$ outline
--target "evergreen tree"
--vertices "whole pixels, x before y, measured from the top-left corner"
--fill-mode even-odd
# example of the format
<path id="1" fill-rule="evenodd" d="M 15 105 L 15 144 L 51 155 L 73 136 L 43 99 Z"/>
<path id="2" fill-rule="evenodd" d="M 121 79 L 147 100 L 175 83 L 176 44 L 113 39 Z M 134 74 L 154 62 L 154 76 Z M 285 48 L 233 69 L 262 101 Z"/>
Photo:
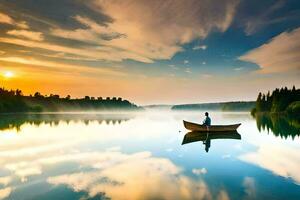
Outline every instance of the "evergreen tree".
<path id="1" fill-rule="evenodd" d="M 294 85 L 293 88 L 289 90 L 287 87 L 281 88 L 280 89 L 276 88 L 272 93 L 271 96 L 269 91 L 266 95 L 260 92 L 257 98 L 255 112 L 285 112 L 289 106 L 290 105 L 294 102 L 300 101 L 300 89 L 296 89 Z"/>

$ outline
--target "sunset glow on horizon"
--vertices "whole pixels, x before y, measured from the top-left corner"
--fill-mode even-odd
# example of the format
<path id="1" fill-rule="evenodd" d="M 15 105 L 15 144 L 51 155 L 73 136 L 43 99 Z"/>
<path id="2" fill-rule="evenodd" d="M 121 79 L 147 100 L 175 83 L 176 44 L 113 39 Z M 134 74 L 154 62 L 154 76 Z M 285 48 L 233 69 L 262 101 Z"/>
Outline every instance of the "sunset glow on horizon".
<path id="1" fill-rule="evenodd" d="M 274 0 L 263 2 L 257 0 L 253 1 L 235 0 L 218 1 L 190 0 L 186 1 L 174 0 L 159 1 L 136 0 L 118 0 L 114 1 L 104 0 L 69 0 L 55 1 L 45 0 L 41 1 L 27 0 L 2 0 L 0 4 L 0 60 L 1 86 L 10 89 L 21 89 L 24 94 L 32 94 L 37 91 L 43 94 L 58 94 L 62 96 L 82 97 L 87 96 L 122 97 L 140 105 L 151 104 L 169 104 L 252 100 L 256 99 L 258 92 L 266 92 L 277 87 L 300 87 L 300 4 L 298 0 L 284 1 Z"/>
<path id="2" fill-rule="evenodd" d="M 10 71 L 5 71 L 4 73 L 4 77 L 7 78 L 12 78 L 14 75 L 14 73 Z"/>

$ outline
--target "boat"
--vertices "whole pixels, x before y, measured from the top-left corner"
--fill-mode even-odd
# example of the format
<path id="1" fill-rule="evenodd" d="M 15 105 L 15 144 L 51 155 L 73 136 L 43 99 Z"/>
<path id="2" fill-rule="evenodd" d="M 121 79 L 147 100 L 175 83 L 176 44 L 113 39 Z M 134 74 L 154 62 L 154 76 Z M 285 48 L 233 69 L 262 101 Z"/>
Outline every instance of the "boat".
<path id="1" fill-rule="evenodd" d="M 192 131 L 198 131 L 215 132 L 221 132 L 232 131 L 236 131 L 237 129 L 241 124 L 224 125 L 210 125 L 212 126 L 201 125 L 199 124 L 186 121 L 183 120 L 184 127 L 189 130 Z"/>
<path id="2" fill-rule="evenodd" d="M 194 132 L 189 132 L 185 134 L 184 139 L 183 137 L 182 145 L 194 142 L 200 141 L 204 141 L 218 139 L 232 139 L 241 140 L 241 135 L 236 131 L 218 132 L 216 132 L 212 134 L 209 132 L 204 132 L 192 131 Z"/>

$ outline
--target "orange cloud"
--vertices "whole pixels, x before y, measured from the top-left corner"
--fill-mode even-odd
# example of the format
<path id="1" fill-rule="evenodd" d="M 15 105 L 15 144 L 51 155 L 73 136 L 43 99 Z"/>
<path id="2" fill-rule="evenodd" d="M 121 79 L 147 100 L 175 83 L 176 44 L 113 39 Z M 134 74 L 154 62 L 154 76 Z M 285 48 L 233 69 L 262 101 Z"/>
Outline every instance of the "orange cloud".
<path id="1" fill-rule="evenodd" d="M 228 0 L 220 2 L 192 0 L 186 1 L 157 1 L 153 2 L 145 1 L 99 1 L 95 0 L 93 3 L 87 2 L 88 6 L 98 12 L 104 13 L 112 18 L 113 21 L 104 25 L 99 24 L 91 19 L 81 16 L 74 16 L 75 19 L 87 27 L 86 29 L 81 28 L 73 30 L 58 28 L 52 29 L 51 33 L 56 36 L 88 42 L 92 42 L 101 45 L 102 50 L 112 52 L 106 59 L 113 60 L 117 57 L 120 59 L 132 59 L 137 61 L 149 63 L 161 59 L 169 59 L 178 52 L 183 50 L 180 45 L 188 43 L 197 38 L 205 38 L 212 29 L 217 29 L 223 32 L 228 28 L 232 21 L 238 0 Z"/>
<path id="2" fill-rule="evenodd" d="M 37 32 L 25 30 L 11 30 L 6 33 L 9 35 L 15 36 L 28 39 L 38 41 L 43 41 L 44 39 L 43 34 L 41 32 Z"/>
<path id="3" fill-rule="evenodd" d="M 258 64 L 262 68 L 258 71 L 261 73 L 274 73 L 295 71 L 300 72 L 300 27 L 290 32 L 284 32 L 270 40 L 269 42 L 257 48 L 252 50 L 239 58 L 241 60 Z"/>
<path id="4" fill-rule="evenodd" d="M 0 23 L 14 25 L 12 26 L 16 26 L 23 29 L 27 29 L 29 28 L 26 22 L 24 21 L 18 21 L 18 22 L 14 20 L 14 19 L 7 15 L 8 14 L 2 13 L 0 11 Z"/>
<path id="5" fill-rule="evenodd" d="M 94 68 L 86 66 L 77 65 L 73 65 L 56 62 L 55 62 L 40 60 L 33 58 L 12 57 L 0 57 L 0 61 L 2 61 L 16 63 L 28 65 L 32 65 L 37 66 L 41 68 L 46 67 L 54 70 L 63 72 L 67 72 L 71 74 L 75 74 L 102 75 L 124 76 L 125 74 L 126 73 L 119 72 L 110 68 L 99 68 L 101 67 Z"/>

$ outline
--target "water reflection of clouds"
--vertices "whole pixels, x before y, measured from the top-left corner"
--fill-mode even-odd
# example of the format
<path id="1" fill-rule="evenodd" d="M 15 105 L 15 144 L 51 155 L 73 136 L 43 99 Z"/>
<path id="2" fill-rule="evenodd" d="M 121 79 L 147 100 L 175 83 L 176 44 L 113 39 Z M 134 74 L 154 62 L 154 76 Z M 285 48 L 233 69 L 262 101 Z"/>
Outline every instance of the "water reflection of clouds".
<path id="1" fill-rule="evenodd" d="M 268 135 L 266 131 L 261 133 L 259 138 L 254 134 L 249 134 L 245 135 L 247 143 L 252 144 L 255 148 L 252 150 L 248 151 L 238 157 L 241 160 L 256 165 L 260 167 L 271 171 L 275 174 L 287 178 L 291 178 L 298 184 L 300 184 L 300 175 L 299 171 L 300 155 L 300 148 L 299 144 L 292 139 L 288 139 L 282 140 L 281 138 L 277 138 L 272 135 Z M 258 132 L 253 126 L 249 126 L 245 128 L 250 132 Z"/>
<path id="2" fill-rule="evenodd" d="M 157 134 L 154 130 L 148 129 L 144 130 L 147 125 L 136 126 L 137 122 L 131 124 L 126 123 L 116 127 L 112 127 L 108 125 L 99 126 L 97 123 L 92 123 L 87 126 L 81 123 L 77 123 L 71 122 L 70 124 L 62 123 L 54 127 L 44 124 L 40 126 L 25 125 L 22 129 L 22 134 L 18 134 L 9 130 L 2 132 L 0 144 L 0 165 L 2 170 L 6 170 L 7 174 L 1 178 L 0 195 L 4 198 L 14 193 L 14 189 L 18 188 L 22 184 L 30 183 L 39 177 L 46 177 L 49 184 L 56 185 L 66 185 L 75 192 L 85 192 L 91 197 L 97 197 L 104 194 L 115 199 L 209 199 L 213 198 L 206 183 L 200 177 L 194 178 L 183 175 L 183 169 L 176 165 L 170 160 L 166 158 L 158 157 L 153 156 L 149 151 L 145 151 L 136 153 L 127 153 L 121 152 L 122 147 L 109 145 L 105 148 L 101 150 L 85 149 L 80 148 L 84 144 L 90 144 L 95 141 L 98 145 L 108 143 L 113 140 L 128 140 L 129 135 L 134 138 L 145 137 L 148 139 L 160 138 L 162 134 Z M 59 173 L 55 172 L 54 175 L 49 174 L 48 170 L 56 166 L 63 166 L 68 163 L 73 163 L 76 167 L 66 173 Z M 161 125 L 147 124 L 151 128 L 160 127 L 158 133 L 163 130 Z M 226 199 L 226 192 L 220 192 L 219 196 Z M 122 130 L 127 129 L 126 135 Z M 11 137 L 4 137 L 9 134 Z M 139 134 L 143 131 L 142 136 Z"/>
<path id="3" fill-rule="evenodd" d="M 290 147 L 276 143 L 274 144 L 263 144 L 258 146 L 258 150 L 255 152 L 246 153 L 239 158 L 242 160 L 254 164 L 271 171 L 275 174 L 288 178 L 292 178 L 297 184 L 300 184 L 300 175 L 299 170 L 300 156 L 299 151 L 300 153 L 300 148 L 294 147 Z"/>
<path id="4" fill-rule="evenodd" d="M 7 188 L 0 189 L 0 199 L 4 199 L 8 197 L 10 194 L 12 190 L 12 188 L 10 187 L 5 187 Z"/>
<path id="5" fill-rule="evenodd" d="M 211 194 L 210 194 L 206 184 L 201 180 L 193 180 L 181 174 L 181 169 L 175 165 L 170 160 L 163 158 L 158 158 L 154 157 L 148 152 L 140 152 L 142 153 L 128 155 L 116 151 L 114 156 L 107 156 L 105 160 L 96 158 L 93 163 L 90 163 L 94 170 L 89 171 L 62 175 L 48 178 L 48 182 L 55 185 L 64 184 L 76 191 L 86 191 L 91 198 L 103 193 L 108 197 L 115 199 L 211 199 Z M 82 164 L 86 163 L 84 159 Z"/>
<path id="6" fill-rule="evenodd" d="M 243 181 L 243 185 L 245 190 L 246 195 L 247 195 L 245 199 L 256 199 L 256 194 L 255 181 L 253 177 L 245 177 Z"/>
<path id="7" fill-rule="evenodd" d="M 12 129 L 1 131 L 0 150 L 0 197 L 13 197 L 13 195 L 20 195 L 18 188 L 29 185 L 36 181 L 43 182 L 48 181 L 47 188 L 69 188 L 80 195 L 87 195 L 86 198 L 98 198 L 105 193 L 109 197 L 117 199 L 209 199 L 220 199 L 227 200 L 231 195 L 222 187 L 209 186 L 204 180 L 214 176 L 214 168 L 209 165 L 195 165 L 190 159 L 194 159 L 195 148 L 183 148 L 179 145 L 183 135 L 174 131 L 180 122 L 169 116 L 161 116 L 159 120 L 154 120 L 156 114 L 139 116 L 115 127 L 105 123 L 100 125 L 95 121 L 91 121 L 87 127 L 82 121 L 60 122 L 56 127 L 44 123 L 37 126 L 26 124 L 22 126 L 21 135 Z M 296 152 L 300 152 L 299 145 L 290 140 L 282 140 L 271 135 L 264 134 L 257 131 L 255 120 L 244 122 L 239 131 L 244 138 L 238 146 L 232 143 L 232 149 L 220 144 L 218 148 L 222 162 L 230 162 L 237 157 L 243 161 L 250 163 L 269 170 L 279 175 L 292 178 L 295 182 L 300 183 L 300 178 L 296 167 L 300 160 Z M 243 174 L 239 182 L 244 190 L 243 194 L 251 199 L 252 195 L 257 195 L 254 177 L 243 177 L 248 175 Z M 205 163 L 211 162 L 210 157 L 206 157 Z M 178 159 L 177 155 L 182 155 L 186 157 Z"/>
<path id="8" fill-rule="evenodd" d="M 205 168 L 200 168 L 198 169 L 194 168 L 193 170 L 192 168 L 192 173 L 196 175 L 206 174 L 207 173 L 207 169 Z"/>
<path id="9" fill-rule="evenodd" d="M 48 183 L 55 185 L 66 185 L 75 192 L 86 192 L 91 198 L 103 194 L 113 199 L 204 199 L 211 199 L 211 195 L 207 186 L 202 179 L 195 180 L 181 174 L 182 169 L 172 163 L 169 159 L 153 157 L 150 152 L 142 152 L 130 154 L 125 154 L 118 151 L 105 151 L 103 152 L 67 153 L 50 157 L 32 159 L 29 161 L 22 161 L 18 164 L 16 164 L 14 169 L 10 168 L 15 175 L 25 175 L 20 173 L 25 171 L 29 172 L 26 176 L 42 173 L 48 166 L 55 165 L 62 163 L 72 162 L 78 165 L 77 172 L 63 174 L 47 178 Z M 0 194 L 4 197 L 8 196 L 11 191 L 10 187 L 3 188 Z M 23 177 L 23 182 L 28 180 Z"/>

